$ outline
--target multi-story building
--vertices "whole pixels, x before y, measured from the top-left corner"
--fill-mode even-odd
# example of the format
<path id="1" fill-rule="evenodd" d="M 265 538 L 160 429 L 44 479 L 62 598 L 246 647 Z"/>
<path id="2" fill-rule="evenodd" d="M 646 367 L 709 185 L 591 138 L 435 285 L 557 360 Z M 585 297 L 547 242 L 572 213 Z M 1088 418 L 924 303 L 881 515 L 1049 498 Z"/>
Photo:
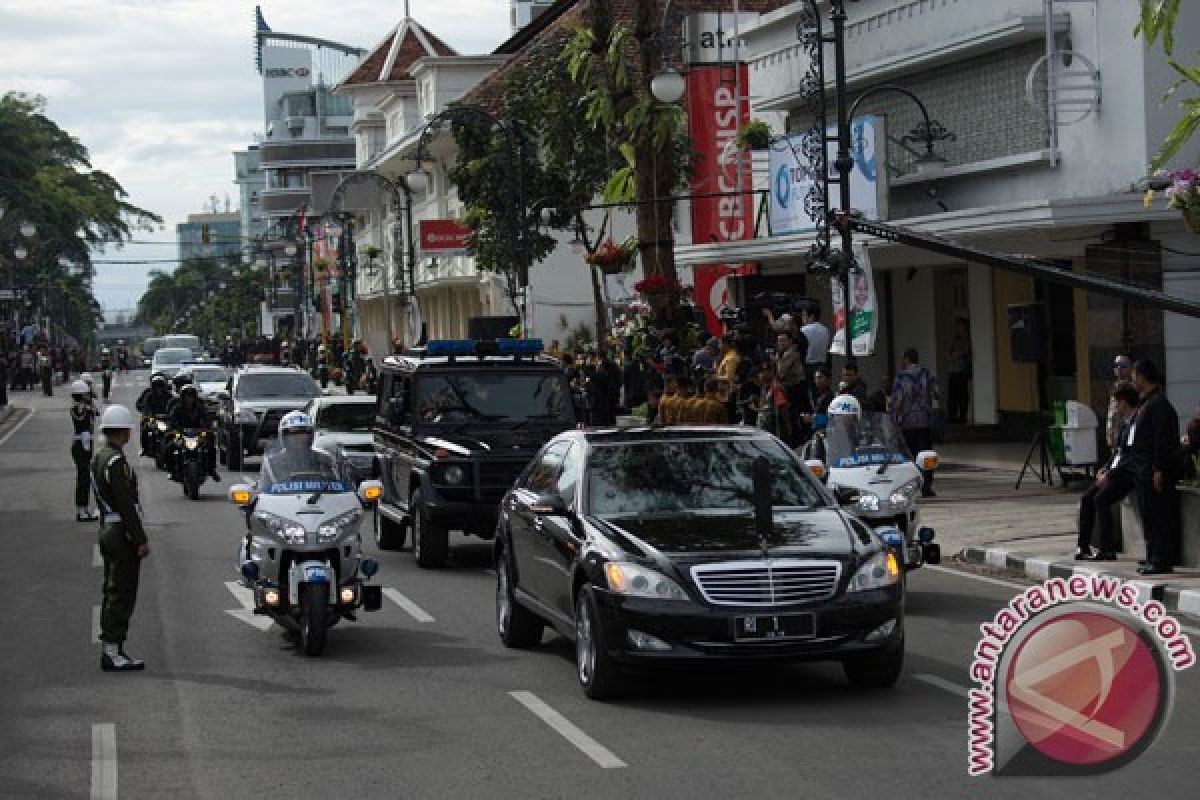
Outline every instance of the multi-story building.
<path id="1" fill-rule="evenodd" d="M 212 212 L 189 214 L 186 222 L 176 225 L 180 261 L 185 261 L 196 258 L 211 258 L 222 259 L 231 254 L 241 255 L 242 249 L 242 232 L 240 211 L 219 213 Z"/>
<path id="2" fill-rule="evenodd" d="M 1197 295 L 1196 240 L 1162 201 L 1145 208 L 1138 184 L 1179 110 L 1159 102 L 1174 77 L 1159 48 L 1134 37 L 1138 4 L 1052 0 L 865 0 L 847 5 L 846 66 L 851 98 L 863 97 L 858 113 L 873 115 L 883 125 L 876 130 L 880 219 L 954 239 L 991 252 L 1033 256 L 1071 271 L 1100 275 L 1184 295 Z M 878 240 L 868 240 L 881 318 L 875 356 L 861 360 L 868 383 L 875 387 L 895 371 L 902 350 L 915 346 L 924 363 L 945 379 L 951 342 L 961 319 L 969 329 L 971 358 L 970 418 L 975 424 L 1023 427 L 1056 399 L 1078 399 L 1104 409 L 1115 352 L 1151 357 L 1166 367 L 1169 395 L 1186 418 L 1200 400 L 1200 327 L 1195 320 L 1102 295 Z M 797 33 L 807 2 L 794 2 L 744 26 L 754 113 L 785 120 L 774 133 L 798 132 L 812 126 L 801 89 L 810 61 Z M 680 264 L 759 263 L 761 274 L 789 278 L 792 290 L 820 299 L 829 319 L 829 279 L 805 270 L 813 233 L 800 231 L 744 241 L 677 247 Z M 1045 319 L 1044 356 L 1038 365 L 1013 352 L 1010 309 L 1032 303 Z M 885 84 L 912 92 L 954 137 L 935 142 L 946 163 L 916 163 L 925 150 L 921 139 L 904 138 L 921 120 L 919 107 L 900 91 L 870 91 Z M 1200 29 L 1200 7 L 1184 4 L 1177 29 Z M 1200 156 L 1200 139 L 1182 150 L 1176 163 L 1194 165 Z M 762 175 L 759 185 L 774 192 L 777 175 Z M 832 52 L 825 76 L 832 83 Z"/>
<path id="3" fill-rule="evenodd" d="M 235 169 L 235 182 L 239 190 L 239 206 L 243 245 L 244 260 L 248 262 L 252 257 L 254 242 L 262 237 L 266 230 L 268 223 L 263 207 L 263 191 L 266 181 L 265 175 L 261 168 L 259 157 L 259 145 L 251 144 L 245 150 L 234 151 Z"/>
<path id="4" fill-rule="evenodd" d="M 541 14 L 554 4 L 554 0 L 510 0 L 510 18 L 512 33 L 516 33 L 531 23 Z"/>

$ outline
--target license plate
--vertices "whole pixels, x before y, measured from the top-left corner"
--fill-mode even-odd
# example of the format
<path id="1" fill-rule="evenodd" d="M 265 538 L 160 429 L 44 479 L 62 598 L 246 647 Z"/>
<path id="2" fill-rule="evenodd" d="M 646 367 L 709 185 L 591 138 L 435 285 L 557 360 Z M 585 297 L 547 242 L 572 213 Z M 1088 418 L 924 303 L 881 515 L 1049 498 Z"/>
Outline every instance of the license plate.
<path id="1" fill-rule="evenodd" d="M 794 614 L 790 615 L 765 615 L 738 617 L 734 619 L 734 640 L 738 642 L 755 641 L 772 641 L 810 638 L 815 635 L 815 622 L 813 614 Z"/>
<path id="2" fill-rule="evenodd" d="M 324 567 L 305 567 L 305 581 L 315 583 L 327 583 L 329 578 Z"/>

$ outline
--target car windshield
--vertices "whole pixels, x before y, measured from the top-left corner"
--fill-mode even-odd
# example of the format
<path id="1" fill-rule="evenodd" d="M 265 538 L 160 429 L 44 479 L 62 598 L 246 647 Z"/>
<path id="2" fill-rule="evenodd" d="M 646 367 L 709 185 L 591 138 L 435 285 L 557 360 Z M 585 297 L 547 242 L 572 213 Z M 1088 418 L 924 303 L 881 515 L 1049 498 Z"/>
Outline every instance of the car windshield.
<path id="1" fill-rule="evenodd" d="M 572 406 L 562 373 L 547 371 L 534 373 L 494 372 L 475 371 L 449 374 L 434 373 L 421 376 L 417 383 L 415 406 L 418 422 L 424 424 L 457 424 L 465 422 L 506 423 L 540 420 L 572 422 Z"/>
<path id="2" fill-rule="evenodd" d="M 181 348 L 164 348 L 156 351 L 154 357 L 154 363 L 167 364 L 176 365 L 192 358 L 192 354 L 189 350 Z"/>
<path id="3" fill-rule="evenodd" d="M 865 412 L 859 417 L 847 415 L 833 415 L 829 417 L 825 434 L 826 460 L 831 468 L 849 468 L 861 466 L 905 463 L 911 460 L 900 429 L 889 414 L 878 412 Z"/>
<path id="4" fill-rule="evenodd" d="M 589 513 L 601 516 L 638 515 L 661 513 L 699 512 L 715 510 L 745 512 L 753 509 L 753 464 L 761 455 L 768 459 L 774 476 L 773 505 L 777 507 L 810 507 L 826 503 L 823 496 L 804 474 L 780 443 L 772 438 L 670 441 L 652 441 L 597 446 L 593 451 L 587 473 Z"/>
<path id="5" fill-rule="evenodd" d="M 164 336 L 164 342 L 165 346 L 173 348 L 182 348 L 191 351 L 198 351 L 200 348 L 200 339 L 193 335 L 185 335 L 179 334 Z"/>
<path id="6" fill-rule="evenodd" d="M 224 370 L 219 368 L 201 368 L 192 370 L 193 382 L 200 383 L 214 383 L 218 382 L 223 383 L 227 380 L 227 376 Z"/>
<path id="7" fill-rule="evenodd" d="M 280 397 L 299 397 L 312 398 L 320 394 L 317 385 L 309 376 L 299 372 L 288 371 L 276 373 L 250 374 L 243 375 L 237 383 L 236 396 L 240 399 L 250 399 Z"/>
<path id="8" fill-rule="evenodd" d="M 340 433 L 363 433 L 370 432 L 375 416 L 375 403 L 343 403 L 330 403 L 319 410 L 316 422 L 317 430 Z"/>
<path id="9" fill-rule="evenodd" d="M 327 456 L 308 447 L 286 447 L 276 440 L 268 446 L 262 462 L 259 482 L 263 492 L 270 494 L 285 494 L 309 492 L 346 492 L 354 490 L 352 483 L 346 479 L 335 462 Z"/>

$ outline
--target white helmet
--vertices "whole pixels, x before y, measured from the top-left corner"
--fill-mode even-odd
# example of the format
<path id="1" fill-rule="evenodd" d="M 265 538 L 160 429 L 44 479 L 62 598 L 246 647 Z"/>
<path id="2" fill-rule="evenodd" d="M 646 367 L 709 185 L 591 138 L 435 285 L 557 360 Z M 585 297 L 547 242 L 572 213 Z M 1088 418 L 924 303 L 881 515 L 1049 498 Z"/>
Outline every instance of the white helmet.
<path id="1" fill-rule="evenodd" d="M 71 385 L 71 395 L 87 395 L 91 392 L 89 385 L 84 380 L 80 379 L 74 381 Z"/>
<path id="2" fill-rule="evenodd" d="M 101 430 L 118 429 L 134 430 L 136 427 L 131 413 L 124 405 L 111 405 L 106 408 L 101 417 L 100 424 Z"/>
<path id="3" fill-rule="evenodd" d="M 311 447 L 314 430 L 312 421 L 308 414 L 301 411 L 291 411 L 281 419 L 279 426 L 279 441 L 285 448 L 289 446 L 298 446 L 306 449 Z"/>
<path id="4" fill-rule="evenodd" d="M 101 349 L 101 353 L 104 354 L 109 354 L 110 350 L 108 346 L 103 346 Z"/>
<path id="5" fill-rule="evenodd" d="M 828 415 L 832 416 L 837 415 L 860 417 L 862 412 L 859 401 L 852 394 L 842 394 L 834 398 L 830 403 L 828 409 Z"/>
<path id="6" fill-rule="evenodd" d="M 80 380 L 87 384 L 90 389 L 94 382 L 93 376 L 89 372 L 85 372 L 80 375 Z"/>

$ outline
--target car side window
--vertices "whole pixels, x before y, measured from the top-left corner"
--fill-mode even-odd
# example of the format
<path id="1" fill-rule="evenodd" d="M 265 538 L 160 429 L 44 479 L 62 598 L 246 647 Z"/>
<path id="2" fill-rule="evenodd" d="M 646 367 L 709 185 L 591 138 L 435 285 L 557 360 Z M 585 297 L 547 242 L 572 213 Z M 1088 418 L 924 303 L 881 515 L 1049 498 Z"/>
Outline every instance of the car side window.
<path id="1" fill-rule="evenodd" d="M 582 473 L 582 448 L 578 446 L 572 446 L 564 457 L 563 464 L 556 483 L 555 491 L 561 498 L 569 510 L 576 510 L 576 489 Z"/>
<path id="2" fill-rule="evenodd" d="M 380 396 L 387 398 L 386 417 L 390 425 L 397 426 L 409 424 L 409 419 L 411 407 L 411 380 L 408 375 L 395 374 L 391 375 L 389 391 L 385 394 L 381 391 Z"/>
<path id="3" fill-rule="evenodd" d="M 391 394 L 391 388 L 393 376 L 389 373 L 384 373 L 380 378 L 380 383 L 376 399 L 377 403 L 375 412 L 377 418 L 387 419 L 387 404 Z"/>
<path id="4" fill-rule="evenodd" d="M 543 494 L 555 491 L 564 456 L 572 443 L 563 441 L 556 443 L 545 449 L 532 466 L 523 483 L 523 487 L 536 494 Z"/>

